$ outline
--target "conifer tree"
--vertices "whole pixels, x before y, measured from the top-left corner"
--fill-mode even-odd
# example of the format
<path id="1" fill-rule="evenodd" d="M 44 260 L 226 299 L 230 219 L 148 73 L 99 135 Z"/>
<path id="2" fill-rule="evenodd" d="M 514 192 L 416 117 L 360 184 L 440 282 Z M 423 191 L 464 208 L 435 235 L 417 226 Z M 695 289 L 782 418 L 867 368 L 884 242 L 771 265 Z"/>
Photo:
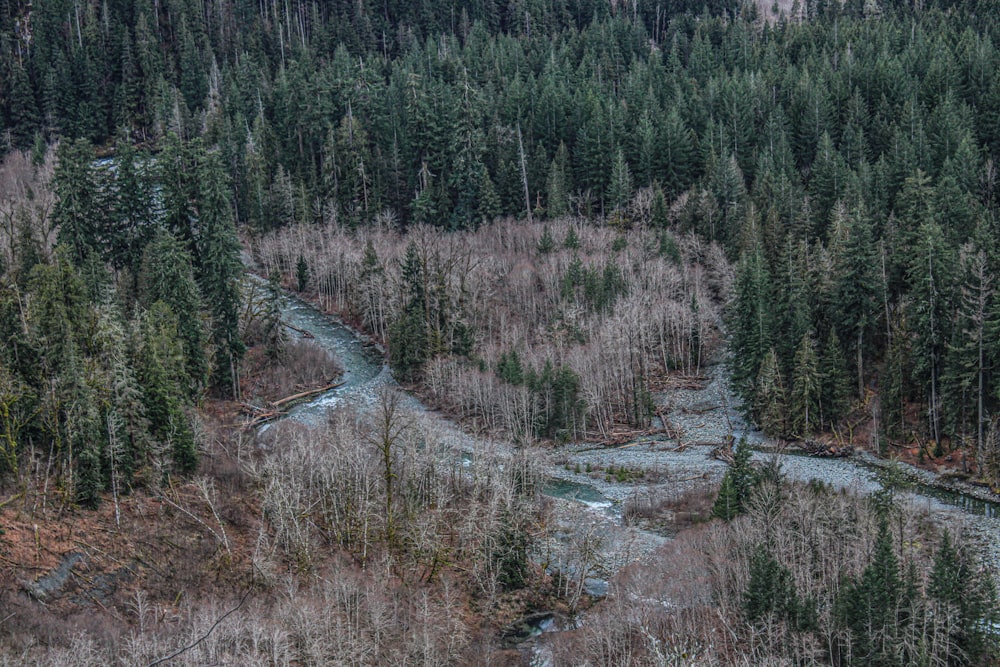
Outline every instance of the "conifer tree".
<path id="1" fill-rule="evenodd" d="M 547 225 L 543 226 L 543 232 L 541 237 L 538 242 L 537 247 L 539 254 L 550 254 L 555 248 L 555 242 Z"/>
<path id="2" fill-rule="evenodd" d="M 205 355 L 206 335 L 200 315 L 203 309 L 200 290 L 196 281 L 190 256 L 181 243 L 168 230 L 160 229 L 148 245 L 144 254 L 143 269 L 139 276 L 140 303 L 149 310 L 155 302 L 163 302 L 175 313 L 185 313 L 184 317 L 178 321 L 178 333 L 183 349 L 183 364 L 187 377 L 184 383 L 189 396 L 194 396 L 204 387 L 208 374 L 208 361 Z"/>
<path id="3" fill-rule="evenodd" d="M 103 466 L 107 473 L 114 498 L 124 495 L 132 485 L 133 475 L 143 462 L 147 453 L 148 435 L 148 421 L 145 414 L 144 396 L 134 370 L 127 330 L 116 305 L 112 302 L 104 302 L 97 306 L 96 341 L 105 382 L 103 387 L 104 423 L 108 445 L 103 460 Z"/>
<path id="4" fill-rule="evenodd" d="M 40 116 L 32 87 L 27 73 L 23 66 L 14 66 L 11 75 L 9 98 L 9 128 L 11 135 L 11 142 L 14 148 L 25 150 L 31 147 L 37 133 L 40 129 Z"/>
<path id="5" fill-rule="evenodd" d="M 975 437 L 977 465 L 986 457 L 986 427 L 992 389 L 990 329 L 996 326 L 991 308 L 994 297 L 994 287 L 990 259 L 982 241 L 963 245 L 959 259 L 960 282 L 957 299 L 955 320 L 943 367 L 942 385 L 944 414 L 949 433 L 966 433 L 970 423 Z"/>
<path id="6" fill-rule="evenodd" d="M 297 291 L 302 292 L 306 290 L 309 284 L 310 275 L 309 266 L 305 257 L 300 254 L 296 262 L 296 283 Z"/>
<path id="7" fill-rule="evenodd" d="M 763 545 L 758 545 L 755 549 L 750 561 L 749 579 L 742 600 L 744 614 L 751 623 L 763 619 L 772 614 L 778 617 L 789 617 L 794 615 L 797 607 L 797 598 L 791 573 L 787 567 L 779 563 L 769 549 Z"/>
<path id="8" fill-rule="evenodd" d="M 908 278 L 912 286 L 912 316 L 909 322 L 914 334 L 913 377 L 915 384 L 925 390 L 928 407 L 928 430 L 932 439 L 940 446 L 942 435 L 941 413 L 942 409 L 941 381 L 942 369 L 946 345 L 950 338 L 952 274 L 953 261 L 944 240 L 941 228 L 934 221 L 927 221 L 922 225 L 909 263 Z"/>
<path id="9" fill-rule="evenodd" d="M 563 243 L 563 247 L 567 249 L 575 250 L 579 249 L 580 245 L 579 239 L 574 225 L 569 225 Z"/>
<path id="10" fill-rule="evenodd" d="M 907 381 L 909 376 L 910 362 L 909 334 L 904 312 L 890 325 L 891 337 L 886 354 L 885 367 L 881 382 L 880 393 L 881 427 L 885 436 L 891 440 L 903 435 L 905 422 L 904 403 L 907 397 Z"/>
<path id="11" fill-rule="evenodd" d="M 156 229 L 154 223 L 154 201 L 153 186 L 146 172 L 146 156 L 138 154 L 127 139 L 120 139 L 116 144 L 112 191 L 108 193 L 110 199 L 108 229 L 104 243 L 104 255 L 115 269 L 127 269 L 134 275 L 139 271 L 143 250 Z"/>
<path id="12" fill-rule="evenodd" d="M 755 248 L 743 254 L 737 268 L 733 305 L 727 317 L 730 344 L 729 361 L 734 389 L 743 401 L 746 410 L 752 412 L 756 388 L 756 383 L 762 363 L 771 345 L 772 316 L 770 274 L 759 248 Z"/>
<path id="13" fill-rule="evenodd" d="M 792 433 L 802 437 L 810 433 L 820 425 L 820 410 L 822 382 L 818 358 L 811 332 L 802 336 L 795 353 L 793 364 L 792 386 L 789 398 L 790 418 L 790 426 Z"/>
<path id="14" fill-rule="evenodd" d="M 897 642 L 902 631 L 899 614 L 900 604 L 904 589 L 897 558 L 892 543 L 892 533 L 884 516 L 880 521 L 879 531 L 871 561 L 858 580 L 842 588 L 840 604 L 840 617 L 850 631 L 852 642 L 852 654 L 865 664 L 888 667 L 900 664 L 900 649 Z"/>
<path id="15" fill-rule="evenodd" d="M 394 370 L 403 381 L 411 381 L 417 377 L 428 357 L 429 343 L 428 336 L 426 292 L 426 269 L 415 243 L 411 241 L 407 248 L 402 268 L 402 275 L 405 303 L 402 310 L 391 325 L 389 331 L 389 343 L 390 361 Z"/>
<path id="16" fill-rule="evenodd" d="M 197 272 L 202 293 L 212 315 L 212 336 L 215 346 L 213 370 L 213 383 L 223 396 L 239 397 L 237 366 L 245 350 L 239 331 L 240 280 L 243 270 L 239 255 L 240 247 L 233 222 L 226 178 L 218 154 L 213 152 L 199 156 L 199 184 L 198 215 Z"/>
<path id="17" fill-rule="evenodd" d="M 780 436 L 786 433 L 787 425 L 787 405 L 785 389 L 778 358 L 774 348 L 770 348 L 761 364 L 757 379 L 754 396 L 754 412 L 758 425 L 767 434 Z"/>
<path id="18" fill-rule="evenodd" d="M 55 205 L 52 212 L 53 220 L 58 226 L 58 240 L 70 249 L 72 260 L 79 265 L 91 253 L 102 255 L 102 236 L 100 227 L 106 216 L 102 209 L 97 175 L 92 164 L 94 157 L 93 147 L 86 139 L 61 142 L 57 152 L 57 164 L 54 176 Z"/>
<path id="19" fill-rule="evenodd" d="M 146 415 L 149 420 L 151 433 L 165 449 L 174 470 L 181 473 L 190 473 L 196 468 L 198 460 L 197 448 L 188 418 L 184 412 L 183 352 L 178 340 L 178 317 L 166 303 L 158 301 L 147 311 L 140 315 L 138 322 L 138 368 L 137 377 L 141 384 L 145 399 Z"/>
<path id="20" fill-rule="evenodd" d="M 547 213 L 549 218 L 557 218 L 569 213 L 569 198 L 571 191 L 571 185 L 569 179 L 570 170 L 568 152 L 564 143 L 560 142 L 559 146 L 549 168 L 547 183 Z"/>
<path id="21" fill-rule="evenodd" d="M 170 132 L 161 143 L 162 149 L 157 159 L 158 173 L 161 190 L 163 217 L 166 228 L 184 244 L 186 250 L 196 257 L 196 229 L 199 171 L 195 154 L 201 145 L 200 141 L 184 143 L 175 133 Z"/>
<path id="22" fill-rule="evenodd" d="M 859 210 L 849 214 L 842 209 L 836 212 L 830 250 L 833 264 L 834 305 L 838 337 L 847 347 L 853 359 L 855 370 L 855 378 L 858 394 L 863 394 L 864 374 L 864 361 L 869 354 L 876 309 L 876 293 L 874 269 L 876 265 L 870 221 L 864 212 Z"/>
<path id="23" fill-rule="evenodd" d="M 733 451 L 733 461 L 723 478 L 719 494 L 712 510 L 712 515 L 727 521 L 744 512 L 747 504 L 758 482 L 758 476 L 751 462 L 752 450 L 745 438 L 741 438 Z"/>
<path id="24" fill-rule="evenodd" d="M 848 376 L 846 362 L 840 342 L 834 329 L 830 328 L 820 361 L 820 406 L 822 413 L 822 421 L 831 425 L 837 422 L 844 414 L 848 406 L 850 398 L 850 381 Z"/>
<path id="25" fill-rule="evenodd" d="M 618 215 L 624 215 L 624 210 L 630 202 L 633 192 L 633 181 L 630 168 L 625 158 L 623 150 L 619 147 L 616 152 L 611 171 L 608 200 L 612 208 L 620 213 Z"/>
<path id="26" fill-rule="evenodd" d="M 977 664 L 980 659 L 995 653 L 1000 642 L 991 628 L 1000 618 L 994 582 L 988 572 L 977 572 L 973 570 L 968 554 L 953 545 L 946 529 L 935 556 L 927 588 L 928 595 L 936 604 L 934 611 L 934 620 L 944 628 L 948 635 L 949 652 L 955 664 Z"/>

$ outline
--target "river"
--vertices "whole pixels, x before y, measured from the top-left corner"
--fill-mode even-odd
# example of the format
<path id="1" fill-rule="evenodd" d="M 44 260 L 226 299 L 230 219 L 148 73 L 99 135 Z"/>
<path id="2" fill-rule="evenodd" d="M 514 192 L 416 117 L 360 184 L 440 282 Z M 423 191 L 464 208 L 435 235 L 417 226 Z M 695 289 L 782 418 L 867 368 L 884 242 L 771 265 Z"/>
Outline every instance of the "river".
<path id="1" fill-rule="evenodd" d="M 578 538 L 580 529 L 600 534 L 603 563 L 588 579 L 586 589 L 593 594 L 602 594 L 607 588 L 606 580 L 627 563 L 650 556 L 668 538 L 622 523 L 622 505 L 630 498 L 669 489 L 676 492 L 686 485 L 715 483 L 724 473 L 726 465 L 712 457 L 713 445 L 704 443 L 721 442 L 730 432 L 745 436 L 763 449 L 772 443 L 746 427 L 735 412 L 720 367 L 712 370 L 705 388 L 668 391 L 654 397 L 678 434 L 680 442 L 662 437 L 644 438 L 620 448 L 601 448 L 583 443 L 539 452 L 547 479 L 542 491 L 559 507 L 552 539 L 565 545 Z M 381 352 L 351 329 L 292 295 L 281 295 L 282 319 L 296 329 L 309 332 L 317 343 L 335 355 L 344 372 L 340 386 L 292 409 L 287 418 L 311 424 L 322 418 L 328 409 L 344 402 L 370 406 L 382 386 L 397 386 Z M 964 523 L 983 546 L 984 555 L 995 570 L 1000 570 L 1000 505 L 967 493 L 940 489 L 929 483 L 928 473 L 911 469 L 908 476 L 917 481 L 902 493 L 915 505 L 924 507 L 949 523 Z M 877 472 L 881 463 L 871 458 L 832 459 L 759 451 L 753 457 L 763 465 L 777 463 L 788 478 L 803 481 L 813 480 L 867 494 L 883 488 Z M 407 405 L 435 422 L 435 427 L 445 431 L 456 447 L 471 456 L 487 442 L 466 434 L 448 419 L 427 408 L 415 397 L 406 393 Z M 551 559 L 553 543 L 538 546 Z M 624 469 L 635 475 L 614 475 L 607 472 Z M 577 567 L 566 560 L 563 567 Z M 302 335 L 290 329 L 290 336 Z"/>

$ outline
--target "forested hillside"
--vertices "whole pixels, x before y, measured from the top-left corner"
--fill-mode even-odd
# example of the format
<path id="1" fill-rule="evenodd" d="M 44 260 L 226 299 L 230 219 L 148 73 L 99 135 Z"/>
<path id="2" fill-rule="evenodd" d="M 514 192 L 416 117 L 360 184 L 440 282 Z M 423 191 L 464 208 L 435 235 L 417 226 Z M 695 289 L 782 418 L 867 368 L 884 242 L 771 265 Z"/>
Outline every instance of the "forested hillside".
<path id="1" fill-rule="evenodd" d="M 541 564 L 533 548 L 558 532 L 540 501 L 531 445 L 582 441 L 618 443 L 650 429 L 659 411 L 653 396 L 673 378 L 692 383 L 721 361 L 746 418 L 771 437 L 826 441 L 954 463 L 975 480 L 1000 485 L 1000 177 L 1000 4 L 988 0 L 577 0 L 317 1 L 291 0 L 0 0 L 0 512 L 1 572 L 0 643 L 44 663 L 147 664 L 201 636 L 225 606 L 243 625 L 183 658 L 262 664 L 322 664 L 350 653 L 357 664 L 492 664 L 498 621 L 566 598 L 573 578 Z M 649 610 L 644 635 L 615 622 L 583 644 L 593 664 L 653 664 L 665 645 L 676 649 L 676 663 L 739 664 L 744 658 L 839 664 L 968 664 L 991 659 L 994 593 L 963 546 L 881 496 L 868 503 L 744 470 L 745 489 L 729 477 L 716 523 L 677 547 L 668 565 L 695 578 L 679 611 Z M 289 343 L 278 306 L 282 285 L 339 316 L 383 347 L 396 379 L 464 427 L 516 444 L 456 465 L 465 451 L 379 393 L 383 418 L 347 407 L 313 430 L 283 423 L 260 440 L 235 426 L 239 410 L 272 419 L 277 397 L 331 385 L 337 362 L 307 342 Z M 41 572 L 61 567 L 70 544 L 145 588 L 96 599 L 110 618 L 134 614 L 138 628 L 129 640 L 82 620 L 56 630 L 78 602 L 42 609 Z M 268 284 L 243 280 L 245 262 L 269 274 Z M 851 543 L 817 566 L 810 555 Z M 643 612 L 636 596 L 615 617 Z M 572 665 L 575 647 L 553 655 Z"/>
<path id="2" fill-rule="evenodd" d="M 159 148 L 170 133 L 217 147 L 217 159 L 231 181 L 232 208 L 239 222 L 260 233 L 290 225 L 336 222 L 347 227 L 424 224 L 450 230 L 471 229 L 499 215 L 533 219 L 577 215 L 624 228 L 637 224 L 694 233 L 720 244 L 739 268 L 729 329 L 734 382 L 750 416 L 770 433 L 797 437 L 835 425 L 856 400 L 877 397 L 872 410 L 880 440 L 931 440 L 927 455 L 968 444 L 981 471 L 997 474 L 992 413 L 998 404 L 991 368 L 997 355 L 994 312 L 996 159 L 1000 146 L 1000 103 L 993 3 L 804 3 L 804 21 L 787 21 L 756 7 L 719 3 L 455 3 L 449 6 L 279 3 L 6 3 L 4 8 L 2 111 L 11 150 L 37 148 L 59 136 L 84 138 L 110 148 L 118 136 Z"/>

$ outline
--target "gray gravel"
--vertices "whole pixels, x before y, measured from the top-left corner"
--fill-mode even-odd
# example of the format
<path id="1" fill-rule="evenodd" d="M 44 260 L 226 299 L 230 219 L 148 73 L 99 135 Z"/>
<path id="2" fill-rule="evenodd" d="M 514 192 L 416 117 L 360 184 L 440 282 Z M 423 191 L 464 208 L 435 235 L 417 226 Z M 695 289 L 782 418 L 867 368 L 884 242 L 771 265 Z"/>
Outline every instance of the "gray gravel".
<path id="1" fill-rule="evenodd" d="M 699 389 L 672 389 L 653 396 L 675 432 L 676 439 L 648 438 L 621 448 L 565 447 L 543 455 L 545 473 L 551 477 L 583 485 L 598 495 L 587 504 L 557 499 L 555 541 L 566 543 L 574 534 L 570 527 L 579 523 L 579 530 L 593 531 L 595 522 L 608 537 L 602 548 L 608 575 L 634 558 L 650 554 L 665 538 L 631 527 L 622 527 L 620 505 L 634 494 L 679 493 L 695 485 L 718 482 L 727 466 L 712 457 L 712 450 L 731 436 L 746 437 L 755 445 L 775 445 L 749 428 L 738 415 L 721 365 L 705 369 L 705 386 Z M 379 388 L 396 384 L 378 356 L 367 353 L 357 335 L 298 300 L 287 298 L 283 304 L 283 317 L 298 327 L 315 332 L 318 342 L 335 353 L 345 369 L 344 387 L 294 409 L 292 417 L 310 423 L 322 418 L 327 409 L 345 401 L 372 406 Z M 881 488 L 872 469 L 853 461 L 784 455 L 779 457 L 784 475 L 797 481 L 819 480 L 832 486 L 870 493 Z M 990 564 L 1000 573 L 1000 520 L 971 515 L 922 495 L 910 498 L 914 505 L 926 508 L 947 524 L 960 524 L 981 543 Z M 408 395 L 404 403 L 440 442 L 471 452 L 510 447 L 506 444 L 471 437 L 448 420 L 424 409 L 420 402 Z M 622 468 L 639 473 L 629 481 L 620 482 L 605 471 Z M 912 468 L 912 476 L 931 482 L 934 474 Z M 753 460 L 765 464 L 776 455 L 756 452 Z"/>
<path id="2" fill-rule="evenodd" d="M 728 390 L 722 366 L 706 369 L 706 385 L 700 389 L 675 389 L 655 394 L 654 399 L 670 423 L 678 439 L 647 438 L 628 446 L 616 448 L 596 448 L 584 445 L 569 446 L 549 454 L 545 472 L 555 478 L 591 486 L 612 502 L 611 517 L 620 518 L 620 504 L 637 493 L 676 493 L 693 485 L 717 482 L 725 472 L 726 464 L 712 457 L 712 451 L 731 436 L 746 437 L 753 445 L 776 449 L 778 444 L 747 427 L 734 408 L 735 401 Z M 887 464 L 863 452 L 853 459 L 823 458 L 755 451 L 753 459 L 759 466 L 779 462 L 783 474 L 789 479 L 802 482 L 816 480 L 840 489 L 869 494 L 882 489 L 876 469 Z M 971 514 L 928 495 L 902 491 L 898 496 L 916 509 L 928 511 L 941 522 L 970 536 L 978 545 L 986 563 L 994 572 L 1000 574 L 1000 519 Z M 925 484 L 935 483 L 937 479 L 932 472 L 895 463 L 914 481 Z M 606 473 L 609 468 L 616 470 L 623 468 L 645 474 L 623 482 Z M 989 495 L 972 492 L 976 496 Z"/>

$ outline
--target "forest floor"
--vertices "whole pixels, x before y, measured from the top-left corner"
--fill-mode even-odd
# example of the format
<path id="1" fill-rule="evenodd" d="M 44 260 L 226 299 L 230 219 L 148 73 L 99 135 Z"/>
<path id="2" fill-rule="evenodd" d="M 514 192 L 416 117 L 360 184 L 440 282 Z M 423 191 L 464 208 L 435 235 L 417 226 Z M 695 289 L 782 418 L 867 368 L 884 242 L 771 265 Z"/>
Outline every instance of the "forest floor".
<path id="1" fill-rule="evenodd" d="M 218 444 L 204 454 L 198 477 L 188 480 L 167 480 L 155 493 L 142 489 L 115 498 L 109 495 L 96 510 L 78 508 L 64 500 L 65 490 L 24 486 L 13 494 L 0 513 L 0 609 L 4 610 L 0 630 L 14 647 L 65 641 L 68 627 L 112 642 L 136 622 L 140 608 L 154 609 L 157 621 L 169 624 L 180 621 L 181 607 L 195 598 L 227 600 L 249 589 L 254 578 L 254 558 L 261 514 L 260 503 L 238 459 L 250 453 Z M 213 411 L 229 411 L 229 406 L 212 405 Z M 219 425 L 213 422 L 208 427 L 214 431 Z"/>

